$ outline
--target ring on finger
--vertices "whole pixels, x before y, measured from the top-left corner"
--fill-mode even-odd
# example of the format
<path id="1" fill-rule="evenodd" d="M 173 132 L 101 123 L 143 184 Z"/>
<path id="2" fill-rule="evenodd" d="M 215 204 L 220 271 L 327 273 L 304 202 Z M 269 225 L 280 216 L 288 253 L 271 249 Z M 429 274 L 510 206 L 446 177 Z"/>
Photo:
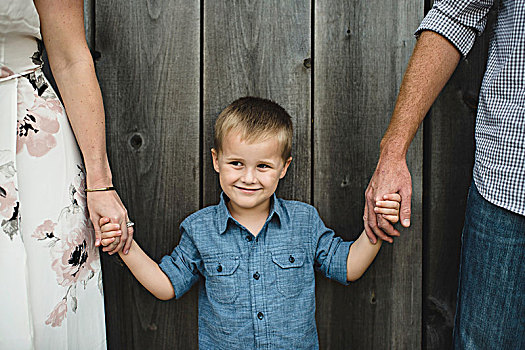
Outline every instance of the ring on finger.
<path id="1" fill-rule="evenodd" d="M 130 228 L 128 227 L 132 227 L 136 224 L 134 222 L 130 221 L 129 220 L 126 224 L 126 227 Z"/>

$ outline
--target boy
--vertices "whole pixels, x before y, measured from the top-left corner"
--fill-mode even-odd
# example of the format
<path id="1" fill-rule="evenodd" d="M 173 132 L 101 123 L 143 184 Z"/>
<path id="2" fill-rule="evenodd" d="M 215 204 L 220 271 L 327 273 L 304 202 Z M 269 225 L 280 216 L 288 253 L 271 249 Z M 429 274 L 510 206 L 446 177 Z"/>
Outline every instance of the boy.
<path id="1" fill-rule="evenodd" d="M 345 242 L 324 225 L 314 207 L 304 203 L 279 199 L 274 194 L 280 179 L 284 177 L 291 161 L 292 123 L 290 117 L 284 109 L 271 101 L 247 96 L 234 102 L 219 115 L 215 127 L 215 148 L 211 150 L 214 169 L 218 173 L 222 190 L 220 204 L 202 209 L 182 221 L 180 243 L 169 256 L 164 256 L 159 266 L 152 260 L 133 242 L 128 254 L 120 256 L 141 284 L 157 297 L 164 300 L 181 297 L 203 275 L 199 296 L 199 348 L 204 349 L 244 349 L 277 348 L 282 349 L 319 348 L 315 320 L 314 268 L 343 284 L 357 280 L 372 262 L 381 244 L 372 245 L 364 233 L 354 242 Z M 394 222 L 398 220 L 399 194 L 385 196 L 386 201 L 378 202 L 377 212 Z M 108 223 L 109 219 L 103 218 L 100 222 L 103 234 L 102 244 L 108 246 L 118 234 L 118 225 Z"/>

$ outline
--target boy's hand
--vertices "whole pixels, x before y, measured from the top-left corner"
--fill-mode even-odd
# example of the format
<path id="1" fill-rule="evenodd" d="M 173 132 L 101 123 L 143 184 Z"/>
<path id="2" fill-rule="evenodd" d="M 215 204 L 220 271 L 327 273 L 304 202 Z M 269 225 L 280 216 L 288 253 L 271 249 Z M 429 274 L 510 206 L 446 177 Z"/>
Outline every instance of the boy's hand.
<path id="1" fill-rule="evenodd" d="M 111 223 L 109 217 L 103 217 L 99 219 L 99 223 L 101 230 L 101 244 L 104 248 L 102 250 L 106 252 L 111 251 L 118 245 L 122 232 L 119 224 Z"/>
<path id="2" fill-rule="evenodd" d="M 397 192 L 392 194 L 387 194 L 383 196 L 384 200 L 375 202 L 374 212 L 377 214 L 381 214 L 385 219 L 389 221 L 393 224 L 399 222 L 399 211 L 400 207 L 401 197 Z"/>

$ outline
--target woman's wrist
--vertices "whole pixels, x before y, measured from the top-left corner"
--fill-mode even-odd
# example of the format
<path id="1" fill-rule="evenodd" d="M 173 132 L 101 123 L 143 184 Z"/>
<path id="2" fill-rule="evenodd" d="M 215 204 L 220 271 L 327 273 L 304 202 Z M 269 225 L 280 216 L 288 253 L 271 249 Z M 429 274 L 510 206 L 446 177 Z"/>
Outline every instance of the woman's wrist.
<path id="1" fill-rule="evenodd" d="M 86 182 L 88 188 L 96 188 L 107 187 L 112 186 L 112 176 L 111 172 L 107 158 L 96 161 L 89 161 L 85 160 L 86 172 Z"/>

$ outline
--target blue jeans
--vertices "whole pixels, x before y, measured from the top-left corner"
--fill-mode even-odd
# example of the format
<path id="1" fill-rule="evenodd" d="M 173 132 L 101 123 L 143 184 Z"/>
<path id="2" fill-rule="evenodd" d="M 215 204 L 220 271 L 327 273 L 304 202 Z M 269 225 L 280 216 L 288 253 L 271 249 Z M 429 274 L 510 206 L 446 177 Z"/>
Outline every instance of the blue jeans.
<path id="1" fill-rule="evenodd" d="M 525 349 L 525 216 L 519 215 L 492 204 L 483 198 L 472 182 L 468 197 L 465 221 L 462 237 L 462 244 L 458 291 L 454 331 L 454 349 Z"/>

